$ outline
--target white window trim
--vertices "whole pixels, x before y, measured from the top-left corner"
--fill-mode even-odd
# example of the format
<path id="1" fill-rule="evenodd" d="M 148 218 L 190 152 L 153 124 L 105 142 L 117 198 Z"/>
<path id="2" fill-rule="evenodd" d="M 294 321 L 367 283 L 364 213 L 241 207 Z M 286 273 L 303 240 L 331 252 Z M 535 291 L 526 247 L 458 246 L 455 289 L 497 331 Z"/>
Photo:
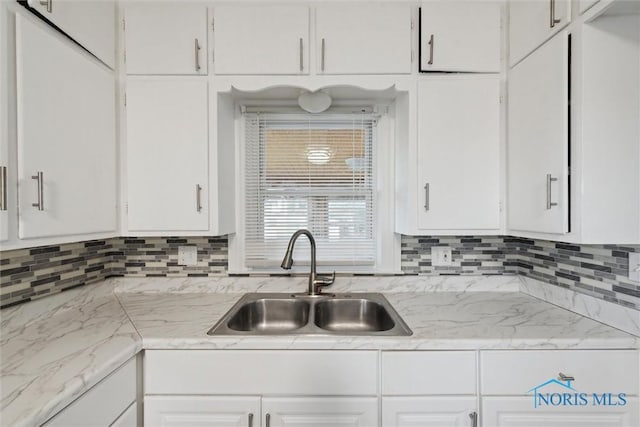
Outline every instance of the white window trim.
<path id="1" fill-rule="evenodd" d="M 379 118 L 375 131 L 378 144 L 375 151 L 374 160 L 376 172 L 375 188 L 377 200 L 376 207 L 375 229 L 377 242 L 376 259 L 374 266 L 321 266 L 322 271 L 334 270 L 339 273 L 386 274 L 398 274 L 402 271 L 400 267 L 401 251 L 401 235 L 394 233 L 395 219 L 395 133 L 396 119 L 390 114 L 384 113 Z M 245 130 L 241 105 L 236 105 L 235 111 L 236 185 L 236 233 L 229 235 L 229 253 L 228 274 L 265 274 L 288 273 L 277 265 L 272 268 L 251 268 L 246 266 L 244 262 L 245 247 L 244 243 L 245 223 L 245 200 L 244 196 L 245 182 L 244 174 L 245 170 Z M 294 266 L 290 272 L 306 274 L 309 269 L 308 265 Z M 379 111 L 387 111 L 387 106 L 377 106 Z"/>

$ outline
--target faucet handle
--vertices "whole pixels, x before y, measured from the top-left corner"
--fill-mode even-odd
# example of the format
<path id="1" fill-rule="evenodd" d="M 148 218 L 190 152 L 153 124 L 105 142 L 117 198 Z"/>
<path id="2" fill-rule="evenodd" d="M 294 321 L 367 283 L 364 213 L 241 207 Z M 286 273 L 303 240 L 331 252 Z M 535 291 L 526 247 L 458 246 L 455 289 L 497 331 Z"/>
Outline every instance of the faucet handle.
<path id="1" fill-rule="evenodd" d="M 326 276 L 318 275 L 314 281 L 314 285 L 321 287 L 329 286 L 334 283 L 335 279 L 335 271 L 334 271 L 331 276 Z"/>

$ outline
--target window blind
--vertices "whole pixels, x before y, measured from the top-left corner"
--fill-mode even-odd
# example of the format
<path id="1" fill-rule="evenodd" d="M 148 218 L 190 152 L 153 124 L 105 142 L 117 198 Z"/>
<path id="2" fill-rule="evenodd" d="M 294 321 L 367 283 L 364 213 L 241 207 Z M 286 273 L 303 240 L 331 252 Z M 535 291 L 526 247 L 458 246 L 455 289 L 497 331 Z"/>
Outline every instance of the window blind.
<path id="1" fill-rule="evenodd" d="M 366 113 L 340 114 L 287 114 L 245 113 L 245 263 L 247 267 L 279 267 L 291 235 L 298 229 L 305 228 L 311 231 L 317 243 L 317 260 L 319 265 L 353 266 L 374 264 L 376 255 L 374 172 L 374 117 Z M 309 263 L 309 248 L 307 239 L 303 237 L 297 241 L 293 259 L 297 265 Z"/>

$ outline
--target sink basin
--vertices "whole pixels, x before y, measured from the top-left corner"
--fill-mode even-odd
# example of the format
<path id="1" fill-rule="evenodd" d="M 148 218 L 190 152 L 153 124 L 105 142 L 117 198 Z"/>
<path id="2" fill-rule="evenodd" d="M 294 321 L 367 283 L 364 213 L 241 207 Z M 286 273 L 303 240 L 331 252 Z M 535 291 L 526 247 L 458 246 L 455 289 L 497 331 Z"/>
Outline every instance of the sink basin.
<path id="1" fill-rule="evenodd" d="M 208 331 L 208 335 L 367 335 L 394 336 L 411 335 L 412 332 L 382 294 L 377 293 L 325 294 L 317 296 L 309 296 L 304 294 L 258 293 L 246 294 Z"/>
<path id="2" fill-rule="evenodd" d="M 366 299 L 333 299 L 320 302 L 315 305 L 315 324 L 319 327 L 328 331 L 353 332 L 382 331 L 388 331 L 394 327 L 395 323 L 387 310 L 379 303 Z"/>
<path id="3" fill-rule="evenodd" d="M 227 325 L 231 330 L 240 331 L 249 331 L 278 332 L 295 330 L 303 326 L 308 322 L 309 312 L 309 305 L 306 301 L 291 299 L 267 299 L 263 298 L 243 305 L 229 318 Z"/>

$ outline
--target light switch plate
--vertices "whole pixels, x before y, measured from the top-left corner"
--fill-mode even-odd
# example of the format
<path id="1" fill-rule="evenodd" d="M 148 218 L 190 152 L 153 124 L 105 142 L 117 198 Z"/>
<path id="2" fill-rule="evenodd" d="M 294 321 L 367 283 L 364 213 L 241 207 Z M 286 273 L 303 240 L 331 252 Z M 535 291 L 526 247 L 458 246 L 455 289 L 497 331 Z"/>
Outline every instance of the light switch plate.
<path id="1" fill-rule="evenodd" d="M 640 253 L 629 253 L 628 263 L 629 265 L 629 278 L 634 281 L 640 282 Z"/>
<path id="2" fill-rule="evenodd" d="M 438 246 L 433 246 L 431 249 L 431 257 L 433 266 L 448 266 L 452 265 L 452 251 L 450 247 Z"/>
<path id="3" fill-rule="evenodd" d="M 191 266 L 197 265 L 197 246 L 178 246 L 178 265 Z"/>

